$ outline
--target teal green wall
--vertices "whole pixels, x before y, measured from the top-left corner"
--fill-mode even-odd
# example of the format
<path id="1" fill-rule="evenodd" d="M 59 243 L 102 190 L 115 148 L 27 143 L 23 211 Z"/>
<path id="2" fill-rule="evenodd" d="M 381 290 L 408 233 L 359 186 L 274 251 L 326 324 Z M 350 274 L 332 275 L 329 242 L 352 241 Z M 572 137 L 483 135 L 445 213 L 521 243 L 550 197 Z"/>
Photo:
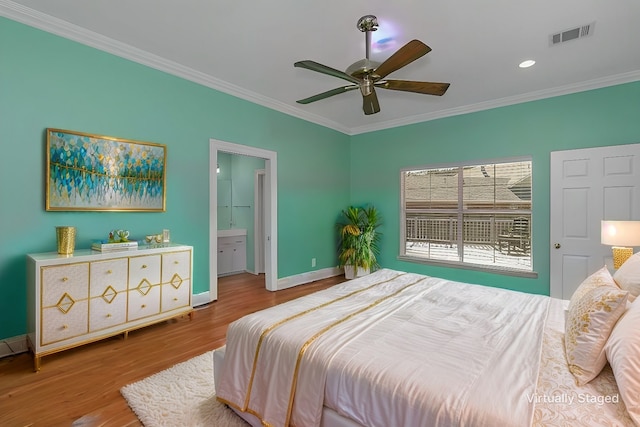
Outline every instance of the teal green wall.
<path id="1" fill-rule="evenodd" d="M 91 240 L 102 237 L 112 228 L 129 229 L 135 237 L 170 229 L 172 241 L 194 245 L 194 293 L 206 292 L 209 287 L 209 138 L 276 151 L 278 158 L 278 180 L 279 276 L 283 277 L 310 271 L 310 258 L 317 257 L 317 269 L 332 267 L 337 263 L 333 234 L 335 213 L 349 203 L 348 147 L 349 136 L 248 102 L 80 44 L 38 30 L 0 17 L 0 129 L 2 151 L 0 175 L 0 339 L 26 333 L 26 254 L 56 251 L 55 225 L 76 225 L 78 234 L 76 247 L 88 247 Z M 165 213 L 73 212 L 45 212 L 45 128 L 52 127 L 163 144 L 167 146 L 167 203 Z"/>
<path id="2" fill-rule="evenodd" d="M 194 293 L 205 292 L 209 287 L 209 138 L 276 151 L 278 158 L 278 276 L 285 277 L 310 271 L 310 258 L 317 258 L 316 270 L 336 266 L 334 223 L 340 211 L 350 204 L 375 204 L 383 215 L 381 264 L 386 267 L 544 294 L 549 291 L 549 152 L 556 150 L 640 142 L 640 82 L 459 116 L 350 137 L 149 68 L 0 17 L 0 131 L 2 147 L 0 185 L 0 339 L 26 333 L 26 253 L 55 251 L 55 225 L 75 225 L 78 230 L 77 247 L 85 247 L 112 228 L 124 228 L 139 236 L 170 228 L 172 240 L 194 246 Z M 534 163 L 534 268 L 539 274 L 537 280 L 403 262 L 397 259 L 399 236 L 399 170 L 404 167 L 434 163 L 503 158 L 530 154 Z M 165 213 L 51 212 L 44 211 L 45 130 L 48 126 L 167 145 L 167 208 Z"/>
<path id="3" fill-rule="evenodd" d="M 358 135 L 351 138 L 351 191 L 353 204 L 372 204 L 379 208 L 384 219 L 382 242 L 381 264 L 386 267 L 438 276 L 461 281 L 485 284 L 543 294 L 549 294 L 550 202 L 549 162 L 552 151 L 608 145 L 640 143 L 640 82 L 627 84 L 448 118 L 393 129 Z M 430 266 L 398 260 L 399 247 L 400 179 L 399 170 L 406 167 L 471 160 L 493 159 L 524 155 L 533 157 L 533 251 L 534 269 L 538 274 L 538 279 L 527 279 L 468 270 Z"/>

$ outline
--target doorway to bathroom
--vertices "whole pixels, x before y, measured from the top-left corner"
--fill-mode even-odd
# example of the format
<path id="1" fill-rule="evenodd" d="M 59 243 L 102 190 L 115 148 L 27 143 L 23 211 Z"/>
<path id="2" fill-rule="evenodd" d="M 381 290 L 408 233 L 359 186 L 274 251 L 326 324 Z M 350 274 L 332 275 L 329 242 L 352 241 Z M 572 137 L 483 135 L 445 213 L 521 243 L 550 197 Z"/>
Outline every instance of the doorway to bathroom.
<path id="1" fill-rule="evenodd" d="M 218 245 L 219 234 L 225 235 L 246 230 L 248 243 L 247 270 L 255 274 L 264 273 L 266 290 L 277 291 L 277 154 L 272 151 L 211 139 L 210 144 L 210 232 L 209 243 L 210 251 L 209 260 L 210 280 L 209 301 L 217 300 L 218 270 L 218 256 L 220 249 Z M 228 170 L 226 176 L 222 164 L 250 165 L 251 174 L 244 173 L 235 178 L 238 182 L 234 185 L 234 175 Z M 253 187 L 253 194 L 249 198 L 249 192 L 242 192 L 241 188 Z M 228 180 L 218 186 L 219 175 Z"/>

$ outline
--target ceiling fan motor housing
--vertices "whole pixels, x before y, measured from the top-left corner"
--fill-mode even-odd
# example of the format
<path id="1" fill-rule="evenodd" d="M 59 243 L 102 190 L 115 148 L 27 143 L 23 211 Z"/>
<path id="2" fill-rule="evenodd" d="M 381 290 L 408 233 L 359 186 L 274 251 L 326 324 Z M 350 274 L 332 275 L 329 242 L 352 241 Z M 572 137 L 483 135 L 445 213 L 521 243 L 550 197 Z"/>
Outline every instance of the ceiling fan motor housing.
<path id="1" fill-rule="evenodd" d="M 373 61 L 367 58 L 357 61 L 349 66 L 345 71 L 348 74 L 354 77 L 359 78 L 364 78 L 364 76 L 372 74 L 373 72 L 380 64 L 379 62 Z"/>

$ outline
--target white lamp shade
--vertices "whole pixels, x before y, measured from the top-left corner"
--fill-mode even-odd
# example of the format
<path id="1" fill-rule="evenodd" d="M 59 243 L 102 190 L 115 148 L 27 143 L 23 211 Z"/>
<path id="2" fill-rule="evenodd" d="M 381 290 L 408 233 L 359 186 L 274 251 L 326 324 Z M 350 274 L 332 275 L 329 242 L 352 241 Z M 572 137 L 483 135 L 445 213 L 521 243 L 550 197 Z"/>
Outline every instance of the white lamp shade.
<path id="1" fill-rule="evenodd" d="M 617 246 L 640 246 L 640 221 L 607 221 L 603 220 L 601 223 L 601 243 L 606 245 Z"/>

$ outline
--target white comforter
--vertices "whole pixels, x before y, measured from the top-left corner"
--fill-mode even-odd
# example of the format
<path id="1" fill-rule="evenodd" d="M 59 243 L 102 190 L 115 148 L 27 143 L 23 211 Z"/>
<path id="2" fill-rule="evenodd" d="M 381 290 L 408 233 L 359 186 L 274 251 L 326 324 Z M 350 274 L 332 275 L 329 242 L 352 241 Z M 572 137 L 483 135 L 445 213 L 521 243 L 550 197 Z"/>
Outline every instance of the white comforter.
<path id="1" fill-rule="evenodd" d="M 254 414 L 268 426 L 318 426 L 323 404 L 363 425 L 372 426 L 440 426 L 473 425 L 527 426 L 532 422 L 542 338 L 550 298 L 382 269 L 365 278 L 343 284 L 245 317 L 231 324 L 228 331 L 225 362 L 217 393 L 219 399 L 237 409 Z"/>

